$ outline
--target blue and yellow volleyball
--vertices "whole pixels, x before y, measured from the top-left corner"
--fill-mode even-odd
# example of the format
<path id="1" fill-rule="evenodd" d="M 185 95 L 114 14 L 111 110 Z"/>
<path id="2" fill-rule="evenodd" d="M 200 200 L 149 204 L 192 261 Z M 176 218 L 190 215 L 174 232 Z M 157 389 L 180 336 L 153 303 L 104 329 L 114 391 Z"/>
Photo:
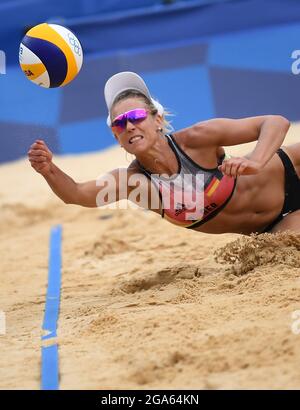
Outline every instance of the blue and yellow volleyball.
<path id="1" fill-rule="evenodd" d="M 81 68 L 83 60 L 83 51 L 80 42 L 73 32 L 63 26 L 55 24 L 42 23 L 30 29 L 24 37 L 20 45 L 19 54 L 19 60 L 21 68 L 28 79 L 34 83 L 42 87 L 49 88 L 61 87 L 71 82 L 78 74 Z"/>

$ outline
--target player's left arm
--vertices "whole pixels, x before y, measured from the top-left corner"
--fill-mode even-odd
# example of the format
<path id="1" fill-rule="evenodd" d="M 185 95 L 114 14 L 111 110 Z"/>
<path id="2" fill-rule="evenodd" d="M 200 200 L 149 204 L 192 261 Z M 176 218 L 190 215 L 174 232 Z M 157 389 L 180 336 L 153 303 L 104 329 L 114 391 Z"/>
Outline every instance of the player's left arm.
<path id="1" fill-rule="evenodd" d="M 223 173 L 231 176 L 235 176 L 243 174 L 255 174 L 261 170 L 273 156 L 282 143 L 289 129 L 290 123 L 285 117 L 278 115 L 266 115 L 239 119 L 235 119 L 219 118 L 201 122 L 191 127 L 189 134 L 189 144 L 193 144 L 194 148 L 204 146 L 231 146 L 250 142 L 257 141 L 255 148 L 249 157 L 233 158 L 223 161 L 223 163 L 219 168 Z"/>

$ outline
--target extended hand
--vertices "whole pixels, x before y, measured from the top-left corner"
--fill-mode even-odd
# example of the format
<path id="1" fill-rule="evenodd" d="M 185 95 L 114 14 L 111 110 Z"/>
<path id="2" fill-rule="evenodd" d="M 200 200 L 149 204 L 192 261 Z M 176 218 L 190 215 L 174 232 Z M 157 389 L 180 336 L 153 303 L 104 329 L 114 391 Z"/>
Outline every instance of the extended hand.
<path id="1" fill-rule="evenodd" d="M 218 169 L 225 175 L 233 177 L 236 177 L 240 175 L 253 175 L 259 173 L 262 168 L 261 164 L 255 161 L 250 160 L 244 157 L 233 157 L 223 161 L 222 165 L 218 166 Z"/>
<path id="2" fill-rule="evenodd" d="M 37 172 L 43 175 L 45 175 L 49 172 L 51 168 L 52 158 L 52 153 L 47 146 L 43 140 L 36 140 L 31 146 L 29 151 L 28 152 L 28 158 L 31 164 L 31 165 L 35 170 Z"/>

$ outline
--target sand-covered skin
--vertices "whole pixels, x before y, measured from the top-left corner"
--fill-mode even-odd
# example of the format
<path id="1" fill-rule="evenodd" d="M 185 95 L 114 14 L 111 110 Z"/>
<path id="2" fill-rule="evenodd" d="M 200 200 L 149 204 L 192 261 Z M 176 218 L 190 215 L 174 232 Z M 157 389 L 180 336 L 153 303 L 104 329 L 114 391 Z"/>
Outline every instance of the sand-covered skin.
<path id="1" fill-rule="evenodd" d="M 182 388 L 209 389 L 242 388 L 300 389 L 300 334 L 294 331 L 300 329 L 290 315 L 300 309 L 300 238 L 292 234 L 263 235 L 258 238 L 231 234 L 209 235 L 182 229 L 168 223 L 149 211 L 133 210 L 88 209 L 64 204 L 54 196 L 41 176 L 35 173 L 25 159 L 0 166 L 0 261 L 1 269 L 0 310 L 6 311 L 7 335 L 0 335 L 1 356 L 0 389 L 40 389 L 41 330 L 47 286 L 49 234 L 51 226 L 59 223 L 63 224 L 63 262 L 61 308 L 58 331 L 61 389 L 137 389 Z M 54 158 L 54 162 L 77 181 L 93 179 L 106 170 L 129 164 L 123 152 L 117 146 L 102 153 Z M 236 155 L 248 152 L 254 144 L 228 148 L 228 152 Z M 298 141 L 299 126 L 293 126 L 284 144 Z"/>

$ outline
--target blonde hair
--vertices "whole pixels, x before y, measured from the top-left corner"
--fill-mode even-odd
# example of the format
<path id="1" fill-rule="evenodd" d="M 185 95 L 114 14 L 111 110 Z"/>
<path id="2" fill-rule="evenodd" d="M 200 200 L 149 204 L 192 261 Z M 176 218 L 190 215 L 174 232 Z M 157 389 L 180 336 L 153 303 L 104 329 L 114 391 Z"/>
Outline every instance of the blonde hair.
<path id="1" fill-rule="evenodd" d="M 110 115 L 112 118 L 111 112 L 113 107 L 119 102 L 125 99 L 130 98 L 137 98 L 143 100 L 144 103 L 148 106 L 149 110 L 152 115 L 156 115 L 158 112 L 157 108 L 155 106 L 151 100 L 146 96 L 140 92 L 136 90 L 125 90 L 118 95 L 113 104 L 111 108 Z M 164 109 L 163 113 L 161 114 L 163 122 L 163 126 L 162 127 L 165 134 L 171 133 L 174 129 L 172 125 L 171 126 L 171 121 L 166 118 L 174 115 Z"/>

